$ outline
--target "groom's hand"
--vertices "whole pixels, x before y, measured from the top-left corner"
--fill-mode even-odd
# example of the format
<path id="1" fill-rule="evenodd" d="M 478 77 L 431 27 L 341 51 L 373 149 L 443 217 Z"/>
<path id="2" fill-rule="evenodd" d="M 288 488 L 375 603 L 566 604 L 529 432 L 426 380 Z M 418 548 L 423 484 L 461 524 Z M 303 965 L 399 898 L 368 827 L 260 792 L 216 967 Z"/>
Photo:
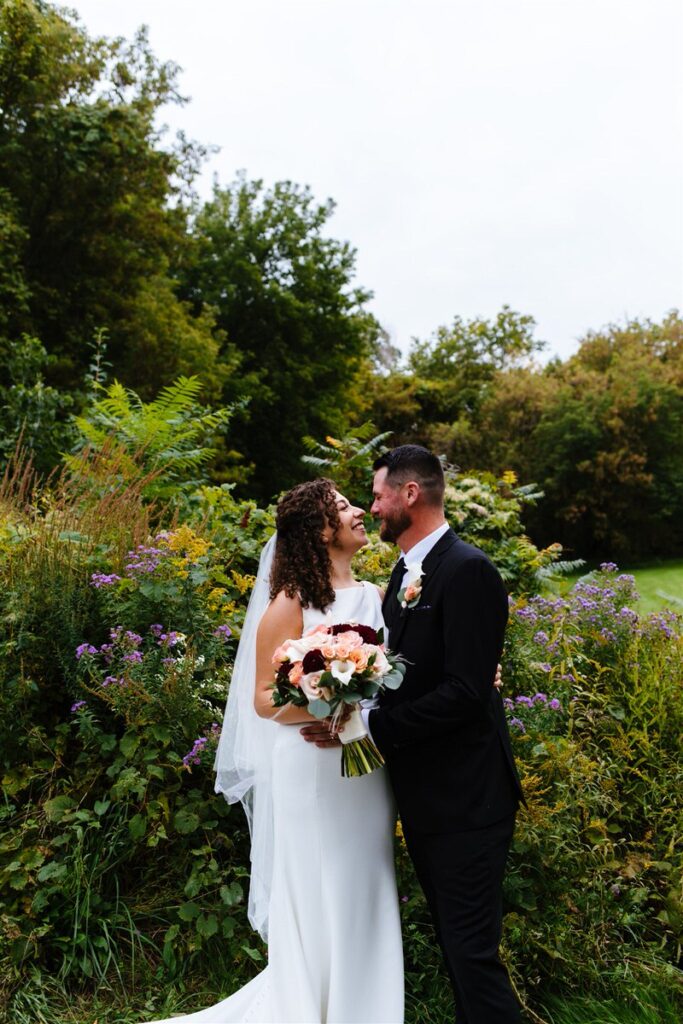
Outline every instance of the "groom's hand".
<path id="1" fill-rule="evenodd" d="M 332 727 L 329 720 L 324 720 L 319 722 L 304 726 L 300 729 L 300 733 L 307 742 L 311 742 L 320 747 L 330 747 L 341 746 L 341 741 Z"/>
<path id="2" fill-rule="evenodd" d="M 498 663 L 494 681 L 494 685 L 496 689 L 500 691 L 503 687 L 502 670 L 502 666 Z"/>

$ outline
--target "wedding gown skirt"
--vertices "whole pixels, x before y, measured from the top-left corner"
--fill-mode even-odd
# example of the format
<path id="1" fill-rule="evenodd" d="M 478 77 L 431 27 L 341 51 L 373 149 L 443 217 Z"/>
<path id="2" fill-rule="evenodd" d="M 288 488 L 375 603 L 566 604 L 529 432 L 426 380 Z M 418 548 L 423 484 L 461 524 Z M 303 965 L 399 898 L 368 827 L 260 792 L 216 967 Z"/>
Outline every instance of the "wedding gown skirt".
<path id="1" fill-rule="evenodd" d="M 227 999 L 205 1010 L 158 1024 L 326 1024 L 402 1024 L 404 1018 L 402 945 L 393 853 L 394 807 L 385 768 L 355 779 L 341 777 L 339 748 L 320 749 L 302 739 L 297 725 L 283 725 L 275 743 L 273 785 L 275 862 L 269 914 L 268 965 L 259 975 Z M 332 622 L 353 621 L 377 626 L 379 599 L 374 586 L 337 591 Z M 306 610 L 304 629 L 326 618 L 322 613 Z"/>

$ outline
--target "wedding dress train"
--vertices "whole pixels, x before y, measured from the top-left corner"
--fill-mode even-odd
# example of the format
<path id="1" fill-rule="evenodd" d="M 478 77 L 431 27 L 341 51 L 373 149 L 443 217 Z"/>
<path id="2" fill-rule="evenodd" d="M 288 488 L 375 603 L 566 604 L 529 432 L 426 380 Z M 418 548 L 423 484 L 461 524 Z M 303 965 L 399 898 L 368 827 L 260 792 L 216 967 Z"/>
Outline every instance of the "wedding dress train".
<path id="1" fill-rule="evenodd" d="M 274 864 L 269 913 L 268 966 L 250 982 L 219 1004 L 187 1016 L 153 1024 L 350 1024 L 403 1024 L 403 960 L 393 853 L 394 805 L 385 768 L 359 778 L 342 778 L 340 748 L 321 749 L 301 738 L 298 725 L 281 725 L 276 739 L 272 766 Z M 335 601 L 326 614 L 313 609 L 304 609 L 304 631 L 320 622 L 358 622 L 378 628 L 382 626 L 380 595 L 372 584 L 335 591 Z"/>

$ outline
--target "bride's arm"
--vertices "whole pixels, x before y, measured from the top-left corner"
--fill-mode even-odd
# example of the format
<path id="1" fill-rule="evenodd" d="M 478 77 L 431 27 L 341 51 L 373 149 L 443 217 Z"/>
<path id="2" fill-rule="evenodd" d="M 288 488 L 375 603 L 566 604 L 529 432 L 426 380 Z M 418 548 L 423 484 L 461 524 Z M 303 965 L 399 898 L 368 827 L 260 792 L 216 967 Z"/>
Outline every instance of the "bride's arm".
<path id="1" fill-rule="evenodd" d="M 270 604 L 263 616 L 258 628 L 256 644 L 256 680 L 254 704 L 257 713 L 260 717 L 276 719 L 279 723 L 288 724 L 316 721 L 305 709 L 289 705 L 279 709 L 275 708 L 272 703 L 274 672 L 272 657 L 275 650 L 287 640 L 300 637 L 302 633 L 303 621 L 301 605 L 298 597 L 290 598 L 281 590 Z"/>

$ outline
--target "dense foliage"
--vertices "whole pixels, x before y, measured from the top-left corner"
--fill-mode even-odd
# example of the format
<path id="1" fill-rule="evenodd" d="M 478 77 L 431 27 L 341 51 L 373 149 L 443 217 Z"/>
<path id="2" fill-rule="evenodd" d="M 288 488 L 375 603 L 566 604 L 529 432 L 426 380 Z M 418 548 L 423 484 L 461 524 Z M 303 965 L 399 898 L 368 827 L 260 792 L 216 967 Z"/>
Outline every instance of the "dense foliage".
<path id="1" fill-rule="evenodd" d="M 406 370 L 395 370 L 377 383 L 369 413 L 382 428 L 391 428 L 400 440 L 425 442 L 461 466 L 500 474 L 511 467 L 523 481 L 537 481 L 546 499 L 529 518 L 526 525 L 541 544 L 557 539 L 582 557 L 611 553 L 623 557 L 670 556 L 683 550 L 683 320 L 673 312 L 659 324 L 635 321 L 588 334 L 575 355 L 563 362 L 556 359 L 542 367 L 532 361 L 540 346 L 533 338 L 533 321 L 505 308 L 493 321 L 456 321 L 450 329 L 441 329 L 427 342 L 415 344 Z"/>
<path id="2" fill-rule="evenodd" d="M 104 985 L 151 1016 L 178 1007 L 179 992 L 187 990 L 186 1009 L 208 1000 L 191 991 L 229 992 L 259 968 L 265 952 L 249 931 L 243 903 L 248 866 L 248 846 L 242 814 L 213 793 L 211 765 L 237 638 L 261 544 L 273 525 L 272 511 L 233 497 L 229 487 L 202 486 L 165 511 L 143 496 L 148 470 L 109 475 L 110 487 L 100 486 L 110 453 L 87 449 L 46 490 L 23 464 L 14 464 L 0 494 L 1 755 L 4 801 L 0 816 L 0 955 L 6 1011 L 19 1020 L 47 983 L 73 993 Z M 551 986 L 582 984 L 588 991 L 628 991 L 627 979 L 646 975 L 665 983 L 681 937 L 681 903 L 675 887 L 677 820 L 673 795 L 682 781 L 676 755 L 681 723 L 680 684 L 683 654 L 679 622 L 672 616 L 642 620 L 631 610 L 632 582 L 609 567 L 562 598 L 539 596 L 560 554 L 556 546 L 541 552 L 519 532 L 523 504 L 536 498 L 507 478 L 449 477 L 447 508 L 462 535 L 491 551 L 515 596 L 505 666 L 510 717 L 530 806 L 520 819 L 507 889 L 506 955 L 521 994 L 538 1005 Z M 399 838 L 399 872 L 407 948 L 410 1021 L 446 1020 L 443 977 L 425 909 Z M 386 580 L 393 552 L 374 535 L 357 562 L 359 575 Z"/>

